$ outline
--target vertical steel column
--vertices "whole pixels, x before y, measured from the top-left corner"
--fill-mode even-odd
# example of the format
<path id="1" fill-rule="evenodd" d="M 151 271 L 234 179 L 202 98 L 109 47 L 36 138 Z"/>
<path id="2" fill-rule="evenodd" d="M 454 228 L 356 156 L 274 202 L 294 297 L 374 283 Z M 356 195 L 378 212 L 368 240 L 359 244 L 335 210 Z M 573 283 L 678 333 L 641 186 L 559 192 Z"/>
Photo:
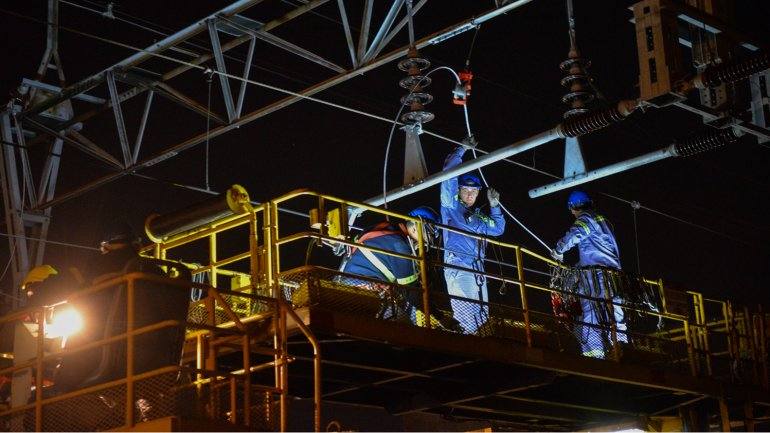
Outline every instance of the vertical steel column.
<path id="1" fill-rule="evenodd" d="M 4 205 L 6 222 L 10 236 L 8 238 L 12 267 L 13 282 L 12 301 L 13 308 L 18 308 L 22 299 L 20 288 L 22 280 L 30 267 L 29 254 L 23 217 L 23 211 L 24 205 L 21 196 L 15 151 L 12 145 L 14 142 L 10 118 L 12 114 L 12 108 L 0 113 L 0 135 L 4 143 L 0 152 L 0 183 L 2 183 L 2 193 Z"/>
<path id="2" fill-rule="evenodd" d="M 729 415 L 729 409 L 725 398 L 719 398 L 718 400 L 719 404 L 721 425 L 723 432 L 730 432 L 731 430 Z"/>
<path id="3" fill-rule="evenodd" d="M 532 340 L 530 316 L 528 304 L 528 299 L 524 277 L 523 261 L 523 257 L 520 246 L 516 246 L 515 250 L 517 265 L 517 275 L 519 282 L 522 307 L 525 324 L 525 332 L 527 344 L 528 347 L 532 347 Z"/>

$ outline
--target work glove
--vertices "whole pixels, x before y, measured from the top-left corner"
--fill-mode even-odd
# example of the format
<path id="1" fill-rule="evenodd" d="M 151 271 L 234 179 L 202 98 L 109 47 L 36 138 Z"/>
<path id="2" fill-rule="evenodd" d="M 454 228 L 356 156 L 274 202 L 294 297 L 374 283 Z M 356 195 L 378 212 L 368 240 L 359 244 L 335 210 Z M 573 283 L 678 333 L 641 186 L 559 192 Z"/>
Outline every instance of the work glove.
<path id="1" fill-rule="evenodd" d="M 551 250 L 551 257 L 558 262 L 563 262 L 563 254 L 556 252 L 556 250 Z"/>
<path id="2" fill-rule="evenodd" d="M 500 205 L 500 193 L 496 190 L 492 188 L 488 188 L 487 193 L 487 198 L 490 205 L 490 207 L 495 207 Z"/>
<path id="3" fill-rule="evenodd" d="M 462 144 L 464 148 L 469 149 L 473 149 L 477 147 L 478 143 L 474 136 L 473 135 L 469 135 L 469 136 L 464 139 L 463 138 Z"/>

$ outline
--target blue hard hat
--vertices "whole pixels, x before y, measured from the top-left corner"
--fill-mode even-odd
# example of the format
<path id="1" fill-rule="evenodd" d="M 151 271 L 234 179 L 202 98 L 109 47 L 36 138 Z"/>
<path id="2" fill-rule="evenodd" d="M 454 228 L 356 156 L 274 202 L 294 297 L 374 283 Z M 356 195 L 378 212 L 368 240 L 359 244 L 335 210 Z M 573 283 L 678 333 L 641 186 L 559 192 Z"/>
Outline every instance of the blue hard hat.
<path id="1" fill-rule="evenodd" d="M 459 176 L 458 182 L 459 186 L 466 187 L 476 188 L 481 189 L 482 185 L 481 181 L 479 177 L 473 174 L 466 173 Z"/>
<path id="2" fill-rule="evenodd" d="M 421 206 L 414 209 L 408 214 L 409 216 L 419 218 L 426 222 L 437 223 L 439 222 L 439 215 L 431 208 L 427 206 Z"/>
<path id="3" fill-rule="evenodd" d="M 589 195 L 583 191 L 579 190 L 575 190 L 570 193 L 567 201 L 567 205 L 569 209 L 573 209 L 583 207 L 592 203 L 592 201 Z"/>

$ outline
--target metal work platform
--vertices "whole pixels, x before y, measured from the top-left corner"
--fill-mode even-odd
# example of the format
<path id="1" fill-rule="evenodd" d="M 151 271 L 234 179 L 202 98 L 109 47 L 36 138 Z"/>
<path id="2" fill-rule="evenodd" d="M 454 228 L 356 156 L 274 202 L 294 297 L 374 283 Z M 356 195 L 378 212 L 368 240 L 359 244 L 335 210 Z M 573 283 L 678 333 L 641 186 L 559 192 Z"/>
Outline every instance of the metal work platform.
<path id="1" fill-rule="evenodd" d="M 468 430 L 480 428 L 569 431 L 620 426 L 652 430 L 729 428 L 736 419 L 749 431 L 765 421 L 768 406 L 767 315 L 703 297 L 699 292 L 675 290 L 663 282 L 601 269 L 579 270 L 622 296 L 622 300 L 588 298 L 598 306 L 623 309 L 623 322 L 582 323 L 580 316 L 556 314 L 551 300 L 588 297 L 572 288 L 570 269 L 517 245 L 479 237 L 498 250 L 499 265 L 483 275 L 500 288 L 489 302 L 456 297 L 436 289 L 436 271 L 451 266 L 429 258 L 431 246 L 419 243 L 410 256 L 357 243 L 345 216 L 360 212 L 358 223 L 412 221 L 424 233 L 423 221 L 394 212 L 307 191 L 297 191 L 254 207 L 243 189 L 235 186 L 223 197 L 180 212 L 148 218 L 147 231 L 154 243 L 143 250 L 140 271 L 118 276 L 70 295 L 66 303 L 80 309 L 110 298 L 103 331 L 90 342 L 54 351 L 43 318 L 62 304 L 27 309 L 1 319 L 0 325 L 31 330 L 31 349 L 0 374 L 28 375 L 28 383 L 43 383 L 43 391 L 0 413 L 0 423 L 10 431 L 141 429 L 145 423 L 181 431 L 196 420 L 207 425 L 266 430 Z M 324 262 L 339 260 L 320 244 L 353 246 L 413 261 L 421 276 L 419 285 L 405 286 L 345 273 L 324 266 Z M 98 347 L 103 361 L 93 364 L 106 374 L 68 386 L 51 370 L 74 368 L 76 357 Z M 446 317 L 469 310 L 484 311 L 485 319 L 474 332 L 450 324 Z M 576 329 L 594 328 L 604 339 L 604 353 L 584 353 Z M 176 351 L 181 354 L 181 363 L 159 356 Z M 160 294 L 174 300 L 165 308 Z M 112 289 L 120 296 L 99 297 Z"/>

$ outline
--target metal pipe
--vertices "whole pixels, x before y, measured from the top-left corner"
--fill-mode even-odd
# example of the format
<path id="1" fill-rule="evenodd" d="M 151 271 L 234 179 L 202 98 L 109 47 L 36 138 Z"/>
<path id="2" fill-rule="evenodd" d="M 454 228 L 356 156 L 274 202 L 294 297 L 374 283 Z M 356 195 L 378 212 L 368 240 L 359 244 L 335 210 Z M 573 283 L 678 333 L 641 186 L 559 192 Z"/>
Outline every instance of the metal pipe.
<path id="1" fill-rule="evenodd" d="M 446 180 L 491 164 L 514 155 L 521 153 L 557 139 L 564 138 L 558 126 L 528 138 L 519 141 L 472 160 L 468 161 L 450 169 L 429 176 L 414 183 L 389 191 L 385 196 L 381 195 L 368 199 L 363 203 L 373 206 L 381 206 L 387 200 L 392 201 L 414 193 L 438 184 Z"/>
<path id="2" fill-rule="evenodd" d="M 594 170 L 568 177 L 556 182 L 529 190 L 529 198 L 535 198 L 540 197 L 548 194 L 615 174 L 671 157 L 678 156 L 674 145 L 670 145 L 662 149 Z"/>

